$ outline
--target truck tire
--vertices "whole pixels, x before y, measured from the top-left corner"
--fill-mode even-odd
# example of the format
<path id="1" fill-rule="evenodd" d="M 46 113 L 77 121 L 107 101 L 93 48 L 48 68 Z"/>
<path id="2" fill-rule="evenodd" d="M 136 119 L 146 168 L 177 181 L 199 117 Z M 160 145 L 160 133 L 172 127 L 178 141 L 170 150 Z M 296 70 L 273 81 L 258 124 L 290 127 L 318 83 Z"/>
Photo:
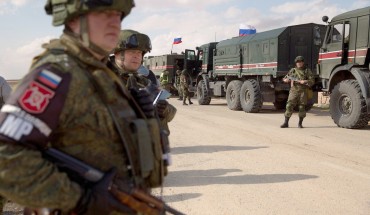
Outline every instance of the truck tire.
<path id="1" fill-rule="evenodd" d="M 259 85 L 257 81 L 252 79 L 249 80 L 246 80 L 243 84 L 241 88 L 240 99 L 241 106 L 244 111 L 248 113 L 258 113 L 262 106 L 262 98 Z"/>
<path id="2" fill-rule="evenodd" d="M 357 128 L 361 128 L 368 124 L 369 118 L 369 114 L 367 114 L 367 108 L 366 103 L 361 90 L 359 83 L 355 80 L 351 79 L 352 80 L 345 80 L 337 84 L 334 88 L 330 96 L 330 110 L 331 116 L 335 123 L 339 127 L 352 129 Z"/>
<path id="3" fill-rule="evenodd" d="M 227 104 L 230 110 L 241 110 L 240 97 L 240 92 L 242 84 L 243 83 L 239 80 L 233 80 L 228 84 L 226 92 L 226 96 Z"/>
<path id="4" fill-rule="evenodd" d="M 201 105 L 209 105 L 211 101 L 211 97 L 209 95 L 206 85 L 205 81 L 203 79 L 199 81 L 197 85 L 197 96 L 198 104 Z"/>

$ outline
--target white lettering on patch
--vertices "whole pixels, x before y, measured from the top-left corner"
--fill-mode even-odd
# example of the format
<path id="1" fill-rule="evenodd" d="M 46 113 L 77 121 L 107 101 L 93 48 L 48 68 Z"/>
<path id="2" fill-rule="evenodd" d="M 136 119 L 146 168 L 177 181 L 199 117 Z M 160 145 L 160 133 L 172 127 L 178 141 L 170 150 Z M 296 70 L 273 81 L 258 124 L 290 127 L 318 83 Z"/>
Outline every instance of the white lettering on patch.
<path id="1" fill-rule="evenodd" d="M 22 136 L 30 134 L 33 128 L 33 125 L 27 121 L 24 120 L 13 115 L 8 115 L 6 119 L 4 121 L 0 129 L 0 133 L 4 134 L 4 135 L 9 137 L 13 139 L 18 141 L 20 140 Z"/>
<path id="2" fill-rule="evenodd" d="M 5 104 L 1 109 L 1 113 L 2 112 L 10 113 L 16 116 L 24 119 L 31 123 L 42 133 L 46 136 L 49 136 L 51 132 L 51 130 L 49 126 L 46 123 L 39 119 L 27 113 L 20 108 L 12 105 Z"/>

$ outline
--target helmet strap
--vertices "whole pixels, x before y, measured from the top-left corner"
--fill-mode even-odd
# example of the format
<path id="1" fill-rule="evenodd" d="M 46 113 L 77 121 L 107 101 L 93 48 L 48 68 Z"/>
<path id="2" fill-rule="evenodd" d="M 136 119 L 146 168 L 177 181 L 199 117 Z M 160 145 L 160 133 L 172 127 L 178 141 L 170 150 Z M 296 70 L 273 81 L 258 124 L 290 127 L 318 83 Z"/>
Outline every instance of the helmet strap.
<path id="1" fill-rule="evenodd" d="M 81 38 L 83 46 L 90 49 L 94 52 L 100 55 L 105 57 L 109 55 L 110 51 L 106 51 L 95 44 L 91 41 L 90 40 L 89 35 L 87 18 L 85 14 L 84 14 L 80 16 L 80 30 Z"/>

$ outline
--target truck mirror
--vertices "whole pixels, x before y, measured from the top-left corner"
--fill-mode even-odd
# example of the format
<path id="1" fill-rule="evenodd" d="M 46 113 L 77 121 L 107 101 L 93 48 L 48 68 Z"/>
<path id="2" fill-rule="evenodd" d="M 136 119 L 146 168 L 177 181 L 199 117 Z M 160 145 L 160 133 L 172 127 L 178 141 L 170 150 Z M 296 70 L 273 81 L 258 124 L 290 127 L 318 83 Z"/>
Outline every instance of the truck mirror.
<path id="1" fill-rule="evenodd" d="M 329 19 L 328 16 L 323 16 L 322 19 L 323 22 L 327 23 Z"/>

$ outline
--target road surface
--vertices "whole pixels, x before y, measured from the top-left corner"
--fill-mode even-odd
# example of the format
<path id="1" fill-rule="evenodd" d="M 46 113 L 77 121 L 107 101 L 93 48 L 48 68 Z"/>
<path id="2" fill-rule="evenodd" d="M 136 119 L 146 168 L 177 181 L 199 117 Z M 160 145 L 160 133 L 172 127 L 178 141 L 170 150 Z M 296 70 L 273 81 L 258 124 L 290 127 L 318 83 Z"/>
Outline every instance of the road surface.
<path id="1" fill-rule="evenodd" d="M 370 215 L 370 125 L 360 130 L 352 130 L 339 128 L 332 122 L 327 109 L 312 108 L 303 123 L 304 129 L 297 128 L 298 117 L 295 112 L 290 121 L 290 128 L 281 129 L 280 126 L 284 120 L 283 111 L 275 111 L 272 105 L 265 105 L 261 113 L 253 114 L 228 110 L 225 99 L 213 99 L 210 106 L 200 106 L 195 103 L 190 106 L 183 106 L 181 101 L 171 98 L 170 103 L 176 106 L 178 110 L 176 117 L 170 124 L 171 133 L 170 138 L 172 149 L 172 164 L 163 189 L 163 199 L 171 206 L 189 215 L 278 215 L 301 214 Z M 5 209 L 5 215 L 22 214 L 22 208 L 10 202 Z M 155 189 L 154 194 L 159 195 L 161 189 Z"/>
<path id="2" fill-rule="evenodd" d="M 254 114 L 228 110 L 225 99 L 213 99 L 210 105 L 203 106 L 197 105 L 185 106 L 174 97 L 168 101 L 178 108 L 177 116 L 170 124 L 171 133 L 170 138 L 172 149 L 172 162 L 163 190 L 163 199 L 170 205 L 186 214 L 207 215 L 284 214 L 346 214 L 370 214 L 370 125 L 360 130 L 343 129 L 336 126 L 330 117 L 328 110 L 315 107 L 309 112 L 303 123 L 304 129 L 297 128 L 298 116 L 294 113 L 289 123 L 290 128 L 279 128 L 284 119 L 283 111 L 275 111 L 273 105 L 264 105 L 262 112 Z"/>

